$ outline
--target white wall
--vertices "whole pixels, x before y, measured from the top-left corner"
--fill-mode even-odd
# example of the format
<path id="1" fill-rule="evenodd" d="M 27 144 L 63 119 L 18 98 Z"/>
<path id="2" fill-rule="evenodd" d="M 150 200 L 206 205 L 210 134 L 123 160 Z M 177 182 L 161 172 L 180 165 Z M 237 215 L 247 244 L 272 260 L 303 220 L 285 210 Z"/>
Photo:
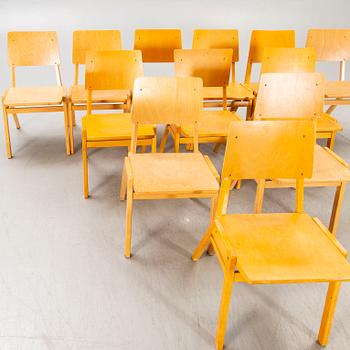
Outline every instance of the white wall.
<path id="1" fill-rule="evenodd" d="M 71 61 L 72 31 L 78 29 L 109 29 L 116 28 L 122 31 L 124 48 L 133 48 L 133 29 L 146 27 L 153 28 L 177 27 L 183 29 L 183 47 L 190 47 L 193 28 L 236 28 L 240 30 L 240 61 L 238 65 L 237 79 L 243 79 L 250 34 L 251 29 L 295 29 L 297 34 L 297 46 L 304 46 L 307 29 L 314 27 L 342 28 L 350 27 L 350 0 L 344 0 L 248 0 L 244 1 L 228 0 L 217 1 L 201 0 L 175 0 L 171 1 L 151 0 L 131 0 L 115 1 L 111 0 L 85 1 L 80 0 L 73 1 L 63 0 L 59 1 L 41 0 L 0 0 L 0 15 L 0 78 L 0 86 L 2 90 L 10 84 L 10 74 L 7 64 L 6 48 L 7 44 L 6 32 L 18 30 L 57 30 L 59 37 L 64 85 L 69 86 L 73 80 L 73 68 Z M 44 75 L 28 74 L 19 77 L 19 83 L 23 85 L 36 85 L 46 82 Z M 146 74 L 172 74 L 171 66 L 161 65 L 146 67 Z M 337 67 L 329 67 L 327 74 L 337 76 Z M 345 113 L 347 108 L 343 108 L 336 113 Z"/>

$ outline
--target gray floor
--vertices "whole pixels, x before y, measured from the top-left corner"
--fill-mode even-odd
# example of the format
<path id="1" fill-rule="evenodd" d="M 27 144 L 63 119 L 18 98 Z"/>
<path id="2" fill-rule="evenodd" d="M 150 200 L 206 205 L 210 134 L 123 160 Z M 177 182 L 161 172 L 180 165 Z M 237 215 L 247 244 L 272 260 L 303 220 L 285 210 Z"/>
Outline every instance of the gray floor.
<path id="1" fill-rule="evenodd" d="M 17 132 L 11 123 L 14 159 L 6 160 L 2 133 L 0 139 L 0 230 L 0 350 L 81 349 L 85 350 L 174 349 L 213 349 L 222 280 L 222 273 L 216 258 L 206 256 L 196 263 L 191 262 L 190 255 L 207 227 L 209 215 L 209 202 L 205 200 L 177 200 L 137 201 L 134 213 L 133 259 L 127 261 L 123 256 L 125 203 L 119 202 L 118 195 L 123 158 L 127 151 L 112 149 L 91 151 L 90 164 L 91 199 L 84 200 L 82 194 L 82 173 L 80 143 L 80 127 L 75 128 L 79 150 L 75 156 L 65 157 L 62 115 L 36 117 L 26 116 L 20 118 L 22 129 Z M 315 342 L 317 335 L 327 285 L 253 286 L 238 284 L 234 286 L 225 349 L 321 349 Z M 328 349 L 350 349 L 350 285 L 343 284 Z M 330 189 L 307 189 L 306 194 L 306 210 L 328 224 L 334 190 Z M 244 182 L 240 191 L 232 191 L 230 212 L 251 212 L 256 186 L 251 182 Z M 293 210 L 294 190 L 267 190 L 264 211 Z M 348 190 L 344 203 L 338 237 L 346 248 L 350 249 L 350 194 Z M 337 137 L 336 151 L 350 162 L 350 120 L 341 118 L 345 131 Z M 220 170 L 224 152 L 213 154 L 211 145 L 201 147 L 203 153 L 209 154 Z"/>

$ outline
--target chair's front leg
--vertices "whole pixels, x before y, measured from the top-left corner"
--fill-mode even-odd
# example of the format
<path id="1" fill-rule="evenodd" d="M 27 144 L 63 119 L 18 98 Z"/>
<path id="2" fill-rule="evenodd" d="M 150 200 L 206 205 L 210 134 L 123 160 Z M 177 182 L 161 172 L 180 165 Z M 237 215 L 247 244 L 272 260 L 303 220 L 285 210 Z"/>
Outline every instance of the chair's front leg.
<path id="1" fill-rule="evenodd" d="M 333 132 L 331 133 L 331 137 L 327 139 L 327 147 L 332 150 L 334 149 L 335 139 L 336 134 L 337 133 Z"/>
<path id="2" fill-rule="evenodd" d="M 7 155 L 8 159 L 11 159 L 12 157 L 11 143 L 10 139 L 10 135 L 8 119 L 8 115 L 6 107 L 3 104 L 3 114 L 4 124 L 5 140 L 6 138 Z"/>
<path id="3" fill-rule="evenodd" d="M 227 263 L 226 271 L 224 273 L 224 277 L 223 288 L 221 298 L 219 314 L 217 329 L 216 337 L 215 341 L 217 350 L 222 350 L 224 345 L 224 341 L 226 330 L 226 326 L 228 317 L 232 288 L 233 284 L 234 270 L 234 266 L 230 266 L 233 264 Z"/>
<path id="4" fill-rule="evenodd" d="M 214 229 L 214 225 L 212 224 L 211 224 L 202 239 L 193 253 L 191 258 L 192 258 L 193 261 L 197 261 L 208 247 L 210 243 L 210 239 L 212 234 L 212 230 Z"/>
<path id="5" fill-rule="evenodd" d="M 71 154 L 70 135 L 68 134 L 70 133 L 69 128 L 69 120 L 68 111 L 67 100 L 65 99 L 63 99 L 63 103 L 64 121 L 65 132 L 66 144 L 66 154 L 69 155 Z"/>
<path id="6" fill-rule="evenodd" d="M 340 215 L 341 208 L 345 190 L 346 186 L 346 182 L 342 182 L 336 189 L 333 205 L 331 217 L 329 225 L 329 231 L 334 235 L 336 235 L 336 232 L 338 227 Z"/>
<path id="7" fill-rule="evenodd" d="M 330 282 L 327 293 L 322 319 L 318 336 L 318 342 L 323 346 L 327 345 L 331 329 L 335 311 L 338 298 L 340 289 L 340 282 Z"/>
<path id="8" fill-rule="evenodd" d="M 264 192 L 265 188 L 265 179 L 258 179 L 257 182 L 256 194 L 255 201 L 254 209 L 254 213 L 258 214 L 261 213 L 263 205 Z"/>
<path id="9" fill-rule="evenodd" d="M 74 154 L 75 152 L 74 147 L 75 149 L 74 142 L 74 134 L 75 118 L 75 114 L 71 100 L 69 98 L 68 103 L 68 116 L 69 124 L 70 138 L 70 142 L 71 154 Z"/>
<path id="10" fill-rule="evenodd" d="M 169 135 L 169 131 L 170 125 L 166 125 L 164 131 L 161 141 L 160 146 L 160 152 L 163 153 L 164 153 L 168 135 Z"/>
<path id="11" fill-rule="evenodd" d="M 127 183 L 127 178 L 126 163 L 126 159 L 124 162 L 122 176 L 121 184 L 120 195 L 120 200 L 124 200 L 126 199 Z"/>
<path id="12" fill-rule="evenodd" d="M 132 226 L 132 217 L 133 197 L 133 190 L 132 179 L 127 178 L 127 195 L 126 216 L 126 225 L 125 223 L 126 230 L 125 251 L 125 257 L 130 259 L 131 255 L 131 246 Z"/>
<path id="13" fill-rule="evenodd" d="M 82 136 L 82 152 L 83 168 L 84 188 L 84 198 L 88 199 L 89 195 L 88 174 L 88 162 L 87 145 L 86 134 L 86 130 L 83 129 Z"/>
<path id="14" fill-rule="evenodd" d="M 18 119 L 17 114 L 13 113 L 13 118 L 17 129 L 20 129 L 20 124 Z"/>

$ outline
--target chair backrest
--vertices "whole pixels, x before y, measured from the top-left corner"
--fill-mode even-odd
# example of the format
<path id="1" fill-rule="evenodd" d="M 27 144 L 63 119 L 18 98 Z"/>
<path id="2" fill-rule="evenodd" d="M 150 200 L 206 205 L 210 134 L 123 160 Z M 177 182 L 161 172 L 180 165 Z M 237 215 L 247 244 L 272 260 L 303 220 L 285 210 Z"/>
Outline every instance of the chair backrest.
<path id="1" fill-rule="evenodd" d="M 255 63 L 261 63 L 263 59 L 264 49 L 267 47 L 292 48 L 295 47 L 295 30 L 253 30 L 251 34 L 250 46 L 246 69 L 245 80 L 246 83 L 250 83 L 251 78 L 252 66 Z"/>
<path id="2" fill-rule="evenodd" d="M 134 50 L 142 50 L 142 56 L 143 62 L 147 63 L 152 62 L 152 63 L 163 62 L 173 62 L 174 58 L 173 53 L 175 49 L 182 49 L 181 29 L 136 29 L 134 36 Z"/>
<path id="3" fill-rule="evenodd" d="M 261 76 L 254 115 L 254 119 L 266 120 L 281 119 L 313 119 L 323 115 L 325 83 L 322 73 L 266 73 Z"/>
<path id="4" fill-rule="evenodd" d="M 12 69 L 12 85 L 16 86 L 15 71 L 15 66 L 55 66 L 58 85 L 62 85 L 61 77 L 59 69 L 60 62 L 60 58 L 58 44 L 57 33 L 52 31 L 43 32 L 39 31 L 32 32 L 8 32 L 8 62 Z"/>
<path id="5" fill-rule="evenodd" d="M 192 49 L 232 49 L 232 67 L 231 71 L 232 81 L 235 82 L 235 63 L 239 61 L 239 37 L 238 30 L 234 29 L 196 29 L 193 34 Z"/>
<path id="6" fill-rule="evenodd" d="M 114 51 L 104 51 L 86 52 L 85 87 L 88 91 L 88 113 L 91 113 L 91 94 L 92 90 L 128 90 L 132 91 L 133 89 L 135 79 L 143 75 L 143 68 L 141 51 L 136 50 L 118 50 Z"/>
<path id="7" fill-rule="evenodd" d="M 121 32 L 118 30 L 79 30 L 73 32 L 73 40 L 72 61 L 75 66 L 75 84 L 78 84 L 79 65 L 85 65 L 86 55 L 87 51 L 103 51 L 120 50 L 122 49 L 121 38 Z"/>
<path id="8" fill-rule="evenodd" d="M 325 61 L 340 62 L 340 80 L 345 80 L 345 62 L 350 60 L 350 29 L 309 29 L 307 36 L 306 47 L 312 47 L 315 49 L 315 53 L 316 61 Z"/>
<path id="9" fill-rule="evenodd" d="M 264 51 L 263 58 L 261 66 L 261 74 L 266 73 L 282 73 L 305 72 L 315 72 L 315 52 L 313 48 L 273 48 L 265 48 Z"/>
<path id="10" fill-rule="evenodd" d="M 229 190 L 226 184 L 233 180 L 246 179 L 268 179 L 285 178 L 297 180 L 297 199 L 296 212 L 303 212 L 303 178 L 311 178 L 313 170 L 313 157 L 315 138 L 315 122 L 308 120 L 297 121 L 292 121 L 254 121 L 232 122 L 229 129 L 222 173 L 222 188 L 226 187 Z M 220 192 L 220 197 L 227 195 L 220 190 Z"/>
<path id="11" fill-rule="evenodd" d="M 136 138 L 137 126 L 140 124 L 164 124 L 193 125 L 194 129 L 194 151 L 198 151 L 198 133 L 197 126 L 200 119 L 203 107 L 203 83 L 201 78 L 195 77 L 144 77 L 136 79 L 134 88 L 132 110 L 131 115 L 134 128 L 133 129 L 131 152 L 136 152 Z"/>

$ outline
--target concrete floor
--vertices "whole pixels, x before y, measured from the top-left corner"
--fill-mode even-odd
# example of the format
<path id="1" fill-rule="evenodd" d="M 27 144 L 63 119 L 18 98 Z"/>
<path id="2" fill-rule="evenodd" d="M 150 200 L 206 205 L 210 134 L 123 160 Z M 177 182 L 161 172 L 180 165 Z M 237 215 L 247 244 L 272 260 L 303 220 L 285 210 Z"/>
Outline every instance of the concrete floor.
<path id="1" fill-rule="evenodd" d="M 127 154 L 125 149 L 92 150 L 89 156 L 91 198 L 83 200 L 82 171 L 80 145 L 80 126 L 76 128 L 78 151 L 72 158 L 65 155 L 62 115 L 19 117 L 23 128 L 17 132 L 11 123 L 14 158 L 7 161 L 3 136 L 0 137 L 0 267 L 0 350 L 50 349 L 65 350 L 116 350 L 214 349 L 214 340 L 223 275 L 216 258 L 206 256 L 196 263 L 191 262 L 190 256 L 207 227 L 209 216 L 209 200 L 176 200 L 136 201 L 134 213 L 133 259 L 127 260 L 123 257 L 125 204 L 118 199 L 123 158 Z M 253 286 L 238 284 L 234 286 L 226 339 L 226 349 L 322 349 L 315 341 L 320 321 L 327 285 L 315 284 L 277 286 Z M 350 349 L 350 285 L 343 284 L 328 349 Z M 306 189 L 306 210 L 328 224 L 334 190 L 321 189 Z M 293 211 L 294 190 L 267 190 L 264 211 Z M 230 212 L 251 212 L 253 203 L 255 187 L 253 182 L 245 181 L 240 191 L 232 191 Z M 350 192 L 346 191 L 338 237 L 346 248 L 350 250 Z M 350 120 L 343 116 L 344 132 L 337 137 L 336 151 L 350 162 Z M 217 167 L 221 168 L 224 153 L 214 154 L 210 144 L 200 149 L 211 156 Z"/>

